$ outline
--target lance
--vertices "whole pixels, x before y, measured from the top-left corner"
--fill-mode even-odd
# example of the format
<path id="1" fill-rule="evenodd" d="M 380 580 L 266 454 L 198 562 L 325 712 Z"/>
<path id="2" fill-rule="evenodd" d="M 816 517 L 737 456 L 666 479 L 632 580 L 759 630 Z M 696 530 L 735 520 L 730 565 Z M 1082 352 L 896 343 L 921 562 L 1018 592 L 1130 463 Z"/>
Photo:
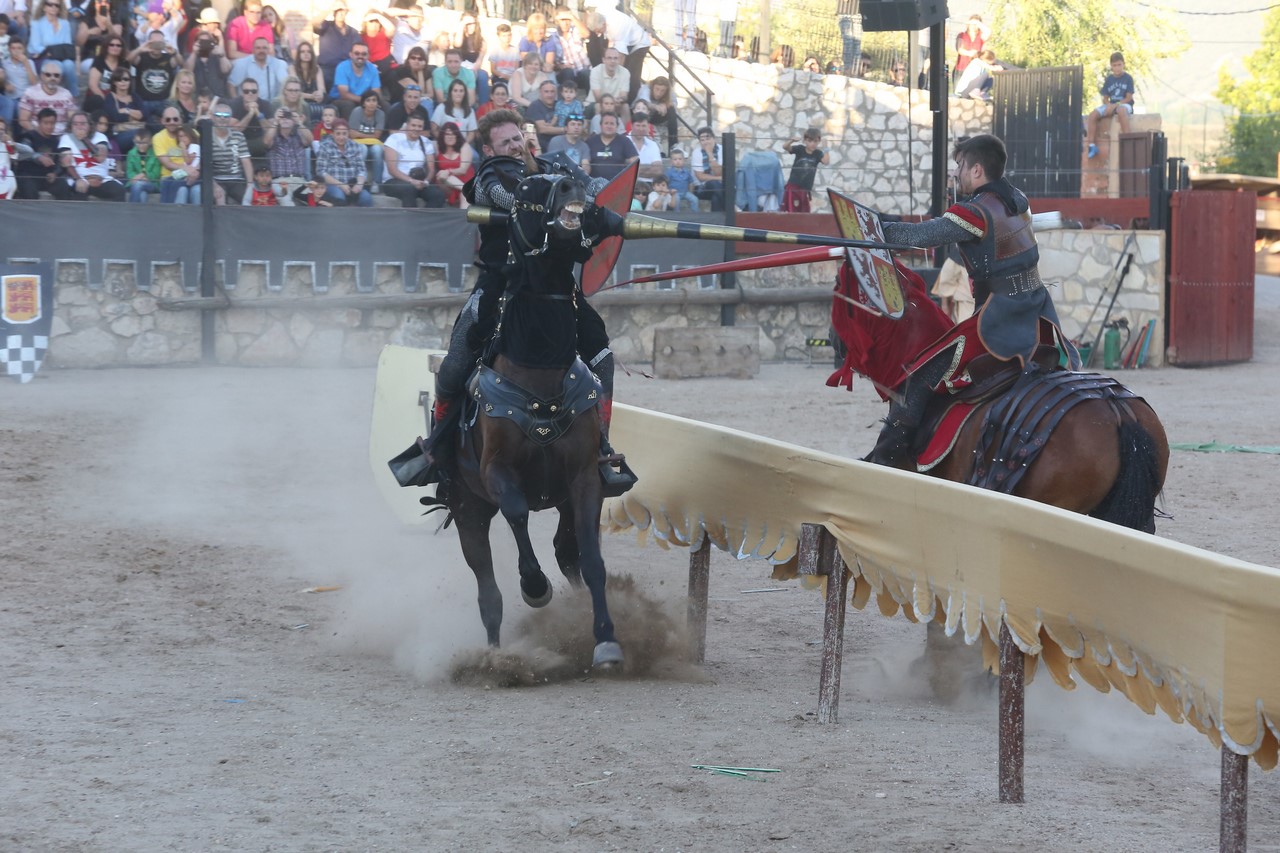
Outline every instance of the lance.
<path id="1" fill-rule="evenodd" d="M 619 287 L 631 284 L 655 282 L 684 278 L 698 277 L 705 275 L 773 268 L 841 259 L 845 257 L 845 249 L 840 247 L 821 247 L 808 247 L 697 267 L 686 268 L 643 276 L 631 279 L 614 286 Z"/>
<path id="2" fill-rule="evenodd" d="M 660 219 L 635 213 L 624 215 L 623 237 L 627 239 L 650 239 L 671 238 L 728 241 L 901 251 L 918 250 L 915 246 L 829 236 L 789 232 L 770 229 L 746 228 Z M 501 225 L 506 223 L 509 215 L 504 211 L 473 205 L 467 209 L 467 221 L 483 225 Z"/>

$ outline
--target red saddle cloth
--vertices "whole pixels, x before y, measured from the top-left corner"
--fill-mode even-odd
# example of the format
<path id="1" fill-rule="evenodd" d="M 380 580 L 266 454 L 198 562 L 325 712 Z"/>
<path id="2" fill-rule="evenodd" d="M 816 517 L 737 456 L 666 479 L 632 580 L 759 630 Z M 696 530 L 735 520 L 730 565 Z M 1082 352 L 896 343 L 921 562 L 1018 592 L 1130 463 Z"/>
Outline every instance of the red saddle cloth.
<path id="1" fill-rule="evenodd" d="M 947 410 L 939 422 L 927 445 L 917 457 L 916 462 L 917 470 L 921 472 L 929 471 L 943 460 L 953 449 L 960 431 L 982 401 L 973 402 L 955 402 Z"/>

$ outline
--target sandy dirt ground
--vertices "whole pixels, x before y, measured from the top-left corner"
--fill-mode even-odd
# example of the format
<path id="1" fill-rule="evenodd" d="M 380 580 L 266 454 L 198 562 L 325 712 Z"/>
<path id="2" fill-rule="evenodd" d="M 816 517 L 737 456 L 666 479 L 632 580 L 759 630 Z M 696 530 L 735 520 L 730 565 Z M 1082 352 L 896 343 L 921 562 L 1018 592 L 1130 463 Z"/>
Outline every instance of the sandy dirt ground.
<path id="1" fill-rule="evenodd" d="M 399 526 L 376 495 L 366 457 L 374 371 L 175 369 L 48 372 L 29 386 L 0 382 L 0 563 L 4 688 L 0 696 L 0 850 L 502 851 L 1205 850 L 1216 848 L 1218 755 L 1199 733 L 1085 688 L 1065 694 L 1042 678 L 1029 691 L 1025 806 L 996 803 L 995 697 L 977 692 L 952 707 L 938 703 L 911 666 L 923 648 L 923 628 L 868 611 L 849 615 L 840 724 L 815 723 L 822 601 L 815 593 L 769 581 L 769 566 L 713 553 L 707 666 L 695 670 L 681 663 L 687 555 L 638 545 L 630 535 L 605 538 L 618 631 L 638 672 L 606 681 L 583 674 L 580 655 L 590 646 L 586 603 L 560 580 L 555 602 L 532 619 L 516 589 L 514 548 L 505 529 L 495 535 L 507 612 L 502 679 L 477 666 L 483 643 L 472 581 L 452 532 Z M 826 388 L 827 363 L 766 366 L 757 379 L 668 382 L 621 376 L 619 399 L 847 455 L 866 453 L 883 410 L 865 383 L 851 394 Z M 1255 361 L 1222 368 L 1125 372 L 1164 418 L 1172 441 L 1275 445 L 1280 399 L 1280 282 L 1260 282 Z M 1280 460 L 1270 455 L 1176 453 L 1172 461 L 1159 535 L 1272 566 L 1280 565 L 1274 506 Z M 1280 776 L 1251 771 L 1251 849 L 1280 849 Z M 698 763 L 779 768 L 761 780 L 718 776 L 689 767 Z M 535 543 L 550 568 L 552 519 L 538 520 Z"/>

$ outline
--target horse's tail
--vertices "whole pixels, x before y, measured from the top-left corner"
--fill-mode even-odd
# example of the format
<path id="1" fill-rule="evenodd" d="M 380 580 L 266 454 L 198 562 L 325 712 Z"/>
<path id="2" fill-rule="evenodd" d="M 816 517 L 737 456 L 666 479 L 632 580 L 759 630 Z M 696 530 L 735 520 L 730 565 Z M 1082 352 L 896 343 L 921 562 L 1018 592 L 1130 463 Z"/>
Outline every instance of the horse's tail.
<path id="1" fill-rule="evenodd" d="M 1155 501 L 1161 488 L 1157 449 L 1155 440 L 1142 424 L 1132 418 L 1122 418 L 1118 432 L 1120 455 L 1120 469 L 1116 481 L 1104 499 L 1089 515 L 1126 527 L 1148 533 L 1155 533 L 1154 513 Z"/>

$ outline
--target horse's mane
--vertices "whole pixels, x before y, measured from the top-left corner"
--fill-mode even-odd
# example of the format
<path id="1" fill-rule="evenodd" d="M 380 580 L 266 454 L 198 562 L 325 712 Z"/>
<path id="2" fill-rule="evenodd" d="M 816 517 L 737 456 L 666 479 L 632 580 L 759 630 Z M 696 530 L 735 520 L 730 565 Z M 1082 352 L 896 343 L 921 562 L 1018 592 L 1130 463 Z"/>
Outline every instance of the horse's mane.
<path id="1" fill-rule="evenodd" d="M 899 284 L 903 288 L 905 308 L 901 319 L 892 320 L 876 312 L 858 286 L 856 274 L 846 260 L 838 272 L 831 317 L 832 327 L 847 349 L 844 364 L 826 380 L 828 386 L 843 386 L 851 390 L 854 374 L 861 374 L 872 381 L 883 398 L 887 399 L 886 391 L 899 385 L 907 376 L 906 367 L 919 353 L 949 330 L 953 324 L 949 317 L 930 299 L 923 278 L 895 261 Z"/>

